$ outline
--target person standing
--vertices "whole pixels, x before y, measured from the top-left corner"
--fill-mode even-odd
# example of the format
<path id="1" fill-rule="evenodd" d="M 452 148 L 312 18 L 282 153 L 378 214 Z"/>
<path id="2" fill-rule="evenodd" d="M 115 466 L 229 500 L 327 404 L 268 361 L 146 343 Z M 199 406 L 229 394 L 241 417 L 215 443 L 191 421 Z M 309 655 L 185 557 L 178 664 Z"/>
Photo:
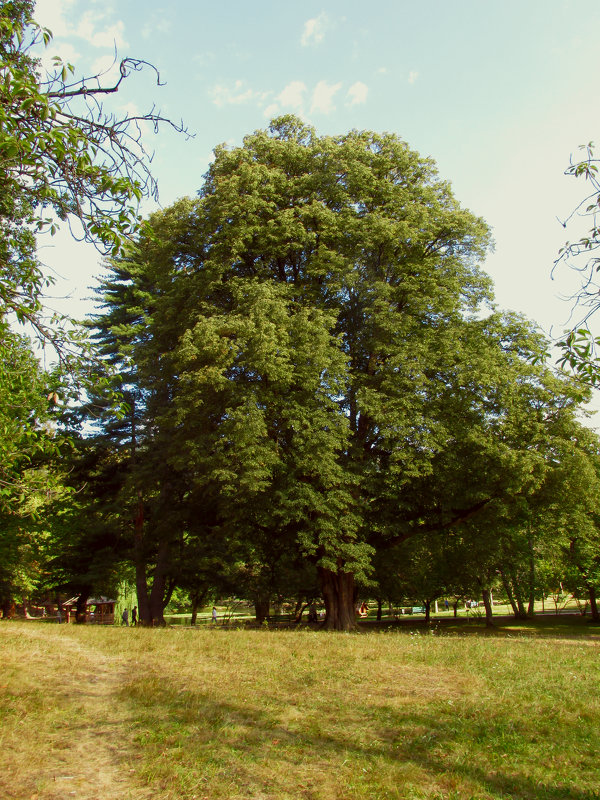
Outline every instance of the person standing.
<path id="1" fill-rule="evenodd" d="M 128 626 L 129 626 L 128 610 L 129 609 L 125 608 L 122 613 L 122 621 L 123 625 Z"/>
<path id="2" fill-rule="evenodd" d="M 216 607 L 213 606 L 212 611 L 212 622 L 216 624 L 217 622 L 217 611 Z"/>
<path id="3" fill-rule="evenodd" d="M 132 626 L 136 626 L 137 624 L 137 606 L 134 606 L 132 610 L 131 620 L 132 624 Z"/>

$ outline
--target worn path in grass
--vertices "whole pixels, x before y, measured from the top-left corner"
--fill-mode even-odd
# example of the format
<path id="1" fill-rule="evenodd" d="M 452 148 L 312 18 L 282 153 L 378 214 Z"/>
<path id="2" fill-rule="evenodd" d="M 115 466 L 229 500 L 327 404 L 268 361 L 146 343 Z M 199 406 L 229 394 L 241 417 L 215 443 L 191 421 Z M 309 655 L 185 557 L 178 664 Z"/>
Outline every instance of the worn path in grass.
<path id="1" fill-rule="evenodd" d="M 0 775 L 0 795 L 7 800 L 64 800 L 144 800 L 150 796 L 148 790 L 134 785 L 130 759 L 134 756 L 128 733 L 133 727 L 129 712 L 119 697 L 121 685 L 127 678 L 125 663 L 117 656 L 104 654 L 87 644 L 63 634 L 63 628 L 50 633 L 47 626 L 19 626 L 8 640 L 14 639 L 13 660 L 23 650 L 28 668 L 20 673 L 18 663 L 3 664 L 4 677 L 2 689 L 9 692 L 12 703 L 4 717 L 0 741 L 3 757 L 3 768 Z M 5 661 L 9 650 L 7 637 L 3 636 Z M 10 750 L 2 746 L 2 740 L 10 738 Z M 35 710 L 24 715 L 25 707 Z"/>

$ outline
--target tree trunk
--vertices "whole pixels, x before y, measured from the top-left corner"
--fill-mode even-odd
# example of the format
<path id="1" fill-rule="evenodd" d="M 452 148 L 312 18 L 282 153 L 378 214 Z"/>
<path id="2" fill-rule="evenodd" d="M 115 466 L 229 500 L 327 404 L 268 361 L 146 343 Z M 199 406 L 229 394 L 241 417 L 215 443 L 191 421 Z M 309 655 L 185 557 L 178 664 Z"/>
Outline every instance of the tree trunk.
<path id="1" fill-rule="evenodd" d="M 482 597 L 485 609 L 486 621 L 486 627 L 495 627 L 493 619 L 493 609 L 491 593 L 490 589 L 486 588 L 482 588 Z"/>
<path id="2" fill-rule="evenodd" d="M 268 618 L 270 610 L 270 599 L 268 595 L 256 595 L 254 599 L 255 615 L 257 623 L 261 624 Z"/>
<path id="3" fill-rule="evenodd" d="M 524 605 L 522 596 L 519 590 L 515 588 L 515 598 L 517 603 L 518 611 L 518 618 L 523 620 L 528 618 L 527 612 Z"/>
<path id="4" fill-rule="evenodd" d="M 304 611 L 308 605 L 308 602 L 305 602 L 303 597 L 299 596 L 297 600 L 295 608 L 292 617 L 294 623 L 297 624 L 301 622 L 302 616 Z"/>
<path id="5" fill-rule="evenodd" d="M 514 598 L 510 582 L 503 571 L 500 572 L 504 589 L 506 593 L 510 604 L 513 610 L 514 617 L 518 619 L 519 615 L 518 608 Z"/>
<path id="6" fill-rule="evenodd" d="M 12 598 L 9 596 L 3 596 L 1 604 L 2 614 L 2 618 L 6 619 L 10 618 L 11 614 L 12 606 Z"/>
<path id="7" fill-rule="evenodd" d="M 191 625 L 195 627 L 197 620 L 197 615 L 199 607 L 203 607 L 208 593 L 207 589 L 196 589 L 191 592 L 190 596 L 192 603 L 192 610 Z"/>
<path id="8" fill-rule="evenodd" d="M 81 593 L 78 598 L 76 606 L 75 617 L 76 624 L 85 624 L 87 621 L 87 601 L 89 597 L 90 592 L 88 590 Z"/>
<path id="9" fill-rule="evenodd" d="M 591 619 L 596 622 L 600 622 L 600 616 L 595 588 L 590 585 L 587 586 L 590 600 Z"/>
<path id="10" fill-rule="evenodd" d="M 147 565 L 143 550 L 143 529 L 144 519 L 142 493 L 138 491 L 138 506 L 134 526 L 134 550 L 136 589 L 138 608 L 139 624 L 150 627 L 152 624 L 152 618 L 149 599 L 146 569 L 147 571 Z"/>
<path id="11" fill-rule="evenodd" d="M 425 604 L 425 620 L 426 624 L 429 624 L 431 619 L 431 601 L 426 599 Z"/>
<path id="12" fill-rule="evenodd" d="M 151 620 L 152 627 L 160 627 L 166 624 L 164 618 L 166 579 L 167 567 L 169 551 L 169 541 L 161 541 L 159 546 L 156 565 L 154 570 L 152 586 L 149 599 L 149 605 Z"/>
<path id="13" fill-rule="evenodd" d="M 355 589 L 354 574 L 339 570 L 335 572 L 319 566 L 319 575 L 326 612 L 325 626 L 328 630 L 349 631 L 357 628 L 354 605 L 355 601 Z"/>
<path id="14" fill-rule="evenodd" d="M 457 618 L 458 614 L 458 600 L 454 600 L 456 601 L 453 604 L 453 614 L 454 618 Z"/>
<path id="15" fill-rule="evenodd" d="M 535 570 L 535 553 L 533 545 L 533 538 L 529 528 L 528 537 L 529 559 L 529 598 L 527 614 L 530 617 L 534 616 L 535 612 L 535 581 L 536 577 Z"/>
<path id="16" fill-rule="evenodd" d="M 376 620 L 381 623 L 382 617 L 382 610 L 383 602 L 382 598 L 377 598 L 377 602 L 378 604 Z"/>

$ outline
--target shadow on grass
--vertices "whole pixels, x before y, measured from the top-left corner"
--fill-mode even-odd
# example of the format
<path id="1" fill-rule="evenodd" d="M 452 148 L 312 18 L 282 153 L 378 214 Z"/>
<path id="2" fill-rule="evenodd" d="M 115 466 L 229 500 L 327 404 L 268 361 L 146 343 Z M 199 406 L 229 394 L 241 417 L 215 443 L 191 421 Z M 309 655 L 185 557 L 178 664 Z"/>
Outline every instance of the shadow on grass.
<path id="1" fill-rule="evenodd" d="M 483 617 L 457 618 L 449 617 L 432 619 L 430 623 L 426 623 L 424 619 L 402 619 L 377 622 L 360 622 L 359 627 L 362 631 L 386 633 L 390 632 L 407 633 L 421 632 L 431 634 L 448 635 L 500 637 L 520 635 L 524 636 L 573 639 L 587 639 L 591 641 L 600 641 L 600 623 L 578 614 L 555 615 L 546 614 L 523 620 L 510 616 L 494 617 L 494 627 L 487 628 Z"/>
<path id="2" fill-rule="evenodd" d="M 374 705 L 365 701 L 336 713 L 323 699 L 321 706 L 311 701 L 309 688 L 298 700 L 294 724 L 281 723 L 286 708 L 278 696 L 248 698 L 248 704 L 218 701 L 205 692 L 187 691 L 164 685 L 156 673 L 150 687 L 143 680 L 124 690 L 124 696 L 134 709 L 146 763 L 160 757 L 163 781 L 181 782 L 182 769 L 170 771 L 169 760 L 175 754 L 188 762 L 186 785 L 204 781 L 205 789 L 210 789 L 207 765 L 234 782 L 243 797 L 320 797 L 317 768 L 338 782 L 335 797 L 405 797 L 399 784 L 392 794 L 384 788 L 402 772 L 402 765 L 414 767 L 410 775 L 424 775 L 428 793 L 411 796 L 473 800 L 486 797 L 520 800 L 600 800 L 600 791 L 581 787 L 597 785 L 593 753 L 600 749 L 600 737 L 589 728 L 564 723 L 554 730 L 547 748 L 541 734 L 517 731 L 510 707 L 505 713 L 483 722 L 473 706 L 460 715 L 433 703 L 430 709 L 409 708 L 405 711 L 389 705 Z M 553 772 L 554 744 L 576 742 L 577 752 L 562 768 L 573 776 L 562 781 L 529 776 L 527 763 L 550 764 L 546 774 Z M 444 792 L 443 787 L 463 781 L 466 788 Z M 354 774 L 365 781 L 360 788 L 352 788 Z M 310 763 L 313 769 L 309 778 L 303 766 Z M 560 753 L 565 753 L 569 745 L 563 744 Z M 586 759 L 577 758 L 582 753 L 587 753 Z"/>

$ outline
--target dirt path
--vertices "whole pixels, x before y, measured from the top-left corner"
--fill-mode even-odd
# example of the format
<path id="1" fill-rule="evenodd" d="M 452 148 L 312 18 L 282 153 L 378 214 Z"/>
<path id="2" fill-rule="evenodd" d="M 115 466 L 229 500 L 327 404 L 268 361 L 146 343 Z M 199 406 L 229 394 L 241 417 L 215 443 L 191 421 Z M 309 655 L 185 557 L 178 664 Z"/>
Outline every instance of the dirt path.
<path id="1" fill-rule="evenodd" d="M 131 759 L 134 755 L 133 735 L 134 721 L 121 696 L 122 683 L 128 678 L 126 664 L 122 659 L 104 654 L 61 632 L 49 634 L 47 627 L 21 626 L 19 633 L 29 641 L 32 651 L 37 652 L 23 671 L 30 678 L 46 666 L 39 678 L 47 688 L 45 692 L 46 710 L 40 714 L 37 733 L 39 737 L 39 758 L 28 764 L 21 763 L 20 774 L 12 785 L 15 800 L 64 800 L 69 797 L 78 800 L 146 800 L 157 795 L 135 783 Z M 21 761 L 31 757 L 23 742 L 16 741 L 17 750 L 21 749 Z M 18 778 L 25 778 L 23 769 L 31 771 L 29 787 Z M 22 723 L 24 736 L 31 735 L 26 717 Z M 49 670 L 48 665 L 53 656 L 60 662 Z"/>

